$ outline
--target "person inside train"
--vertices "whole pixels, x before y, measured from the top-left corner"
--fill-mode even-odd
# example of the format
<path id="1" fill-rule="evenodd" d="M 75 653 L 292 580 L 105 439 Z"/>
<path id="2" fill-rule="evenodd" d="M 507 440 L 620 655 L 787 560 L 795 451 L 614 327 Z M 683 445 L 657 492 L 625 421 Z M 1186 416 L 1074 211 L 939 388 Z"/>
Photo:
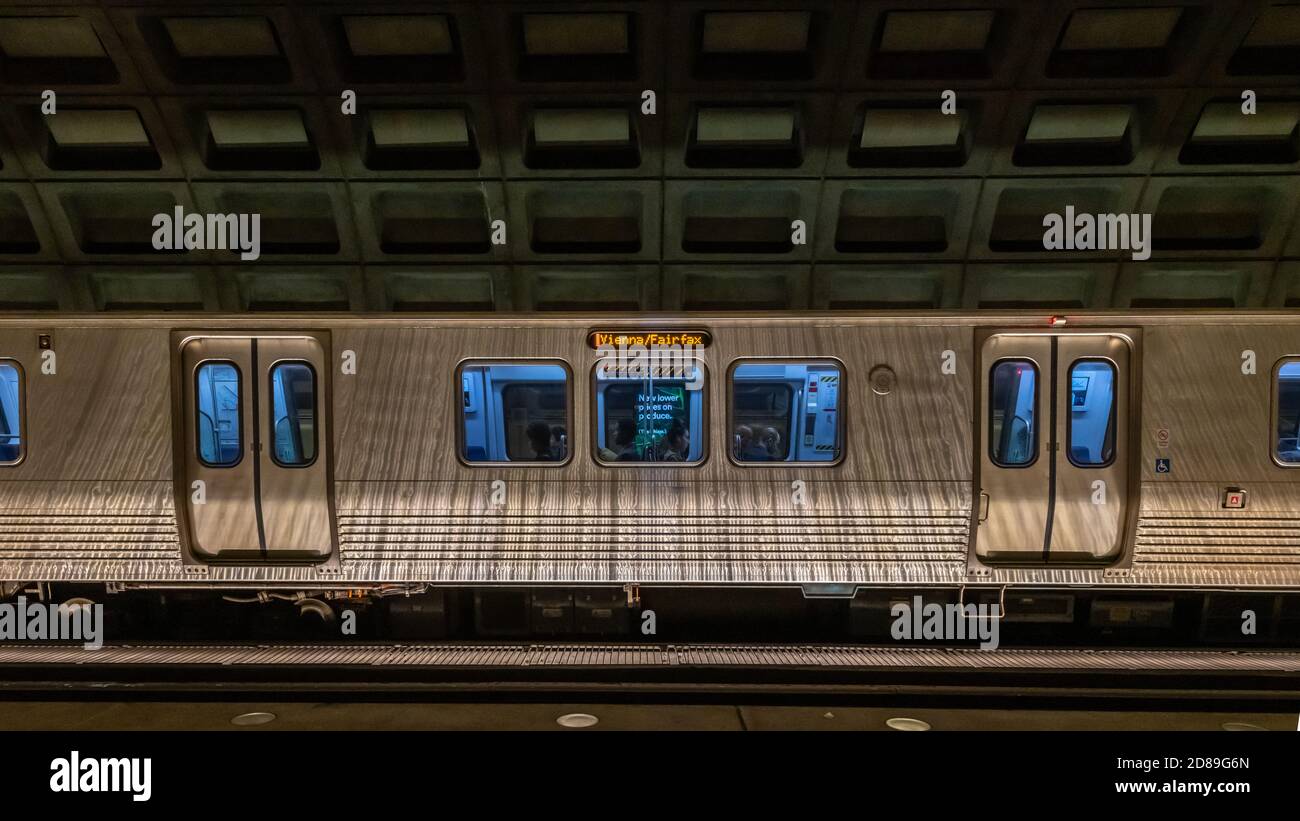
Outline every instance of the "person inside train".
<path id="1" fill-rule="evenodd" d="M 615 445 L 617 454 L 616 461 L 641 461 L 641 455 L 636 448 L 637 428 L 635 422 L 631 419 L 623 419 L 619 421 L 615 439 Z"/>
<path id="2" fill-rule="evenodd" d="M 621 419 L 616 422 L 611 421 L 606 437 L 606 446 L 601 448 L 598 453 L 600 460 L 605 462 L 618 461 L 640 461 L 639 456 L 635 448 L 636 430 L 635 423 L 630 419 Z"/>
<path id="3" fill-rule="evenodd" d="M 753 429 L 746 425 L 738 425 L 733 436 L 733 450 L 737 459 L 744 459 L 743 454 L 752 447 L 753 437 Z"/>
<path id="4" fill-rule="evenodd" d="M 782 459 L 781 444 L 781 436 L 778 430 L 772 426 L 766 426 L 762 431 L 760 438 L 760 444 L 769 461 L 778 461 Z"/>
<path id="5" fill-rule="evenodd" d="M 529 425 L 526 431 L 536 461 L 555 461 L 562 457 L 556 455 L 552 448 L 552 434 L 550 426 L 543 422 L 537 421 Z"/>
<path id="6" fill-rule="evenodd" d="M 660 442 L 659 461 L 686 461 L 689 454 L 689 435 L 687 429 L 679 422 L 674 422 Z"/>
<path id="7" fill-rule="evenodd" d="M 736 432 L 736 456 L 738 460 L 747 462 L 756 461 L 772 461 L 762 443 L 756 438 L 753 428 L 748 425 L 739 425 Z"/>
<path id="8" fill-rule="evenodd" d="M 618 454 L 613 448 L 617 433 L 617 422 L 614 420 L 608 420 L 604 439 L 605 445 L 599 447 L 597 453 L 598 459 L 603 462 L 616 461 Z"/>

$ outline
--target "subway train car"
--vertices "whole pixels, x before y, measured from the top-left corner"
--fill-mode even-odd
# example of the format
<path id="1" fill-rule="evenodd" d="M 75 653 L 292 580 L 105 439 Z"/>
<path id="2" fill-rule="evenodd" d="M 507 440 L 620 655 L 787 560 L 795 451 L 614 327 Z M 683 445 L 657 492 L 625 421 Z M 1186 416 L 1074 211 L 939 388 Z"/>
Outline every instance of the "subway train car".
<path id="1" fill-rule="evenodd" d="M 1224 314 L 893 314 L 598 316 L 86 316 L 0 319 L 0 575 L 6 593 L 50 583 L 110 594 L 131 591 L 205 591 L 230 598 L 369 596 L 425 591 L 472 591 L 479 606 L 503 589 L 544 601 L 549 591 L 611 591 L 634 604 L 640 592 L 673 588 L 682 600 L 716 600 L 720 590 L 794 590 L 803 598 L 861 599 L 875 591 L 931 589 L 952 597 L 997 596 L 1010 608 L 1019 591 L 1076 591 L 1140 603 L 1149 594 L 1261 593 L 1284 599 L 1300 585 L 1300 321 L 1293 313 Z M 674 367 L 635 367 L 637 351 L 661 343 L 678 358 Z"/>

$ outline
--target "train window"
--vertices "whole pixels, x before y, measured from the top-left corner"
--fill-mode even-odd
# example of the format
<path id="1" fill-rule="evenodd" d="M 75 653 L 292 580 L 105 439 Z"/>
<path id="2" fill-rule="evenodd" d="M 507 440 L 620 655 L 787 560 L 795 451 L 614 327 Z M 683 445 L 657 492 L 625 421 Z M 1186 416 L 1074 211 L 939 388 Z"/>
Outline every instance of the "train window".
<path id="1" fill-rule="evenodd" d="M 306 362 L 280 362 L 271 368 L 273 459 L 281 467 L 305 467 L 315 461 L 317 444 L 316 405 L 316 377 L 313 368 Z"/>
<path id="2" fill-rule="evenodd" d="M 990 426 L 989 435 L 990 460 L 999 467 L 1025 467 L 1035 462 L 1037 451 L 1037 369 L 1032 361 L 1020 359 L 1006 359 L 996 363 L 990 372 L 989 413 Z"/>
<path id="3" fill-rule="evenodd" d="M 1278 462 L 1290 465 L 1300 464 L 1300 359 L 1284 360 L 1276 370 L 1276 438 L 1274 452 Z"/>
<path id="4" fill-rule="evenodd" d="M 198 458 L 207 467 L 232 467 L 240 461 L 242 453 L 240 371 L 232 362 L 203 362 L 198 366 L 196 374 L 196 391 Z"/>
<path id="5" fill-rule="evenodd" d="M 741 463 L 831 463 L 837 461 L 841 452 L 841 441 L 839 397 L 842 372 L 838 363 L 768 362 L 737 363 L 731 372 L 730 450 L 734 460 Z"/>
<path id="6" fill-rule="evenodd" d="M 563 364 L 521 363 L 469 364 L 460 369 L 462 428 L 462 458 L 468 463 L 548 463 L 556 465 L 566 462 L 569 455 L 569 371 Z"/>
<path id="7" fill-rule="evenodd" d="M 687 364 L 667 369 L 624 370 L 602 364 L 596 365 L 594 390 L 596 407 L 596 458 L 602 464 L 653 463 L 669 466 L 682 466 L 701 462 L 704 457 L 704 397 L 705 377 L 702 365 Z"/>
<path id="8" fill-rule="evenodd" d="M 1115 367 L 1112 363 L 1102 360 L 1079 360 L 1072 364 L 1069 372 L 1070 382 L 1070 410 L 1067 437 L 1069 443 L 1068 458 L 1077 467 L 1105 467 L 1114 460 L 1116 413 Z"/>
<path id="9" fill-rule="evenodd" d="M 21 460 L 22 454 L 21 399 L 22 382 L 21 371 L 15 363 L 0 361 L 0 464 L 14 464 Z"/>

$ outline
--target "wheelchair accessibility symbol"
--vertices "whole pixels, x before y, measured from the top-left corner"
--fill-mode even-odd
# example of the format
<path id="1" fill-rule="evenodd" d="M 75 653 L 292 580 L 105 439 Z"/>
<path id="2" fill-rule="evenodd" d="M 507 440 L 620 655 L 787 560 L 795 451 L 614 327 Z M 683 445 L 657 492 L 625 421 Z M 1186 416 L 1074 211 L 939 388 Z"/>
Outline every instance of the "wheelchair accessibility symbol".
<path id="1" fill-rule="evenodd" d="M 1155 461 L 1155 472 L 1158 474 L 1166 474 L 1171 473 L 1171 460 L 1168 458 L 1157 458 Z"/>

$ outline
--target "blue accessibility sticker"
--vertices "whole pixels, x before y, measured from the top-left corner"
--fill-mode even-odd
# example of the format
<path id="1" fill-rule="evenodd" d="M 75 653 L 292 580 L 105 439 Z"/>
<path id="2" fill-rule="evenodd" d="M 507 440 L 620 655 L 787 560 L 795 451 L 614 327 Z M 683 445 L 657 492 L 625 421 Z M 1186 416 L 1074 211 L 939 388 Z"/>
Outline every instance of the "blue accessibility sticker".
<path id="1" fill-rule="evenodd" d="M 1171 458 L 1157 458 L 1155 461 L 1155 472 L 1158 474 L 1166 474 L 1171 473 Z"/>

